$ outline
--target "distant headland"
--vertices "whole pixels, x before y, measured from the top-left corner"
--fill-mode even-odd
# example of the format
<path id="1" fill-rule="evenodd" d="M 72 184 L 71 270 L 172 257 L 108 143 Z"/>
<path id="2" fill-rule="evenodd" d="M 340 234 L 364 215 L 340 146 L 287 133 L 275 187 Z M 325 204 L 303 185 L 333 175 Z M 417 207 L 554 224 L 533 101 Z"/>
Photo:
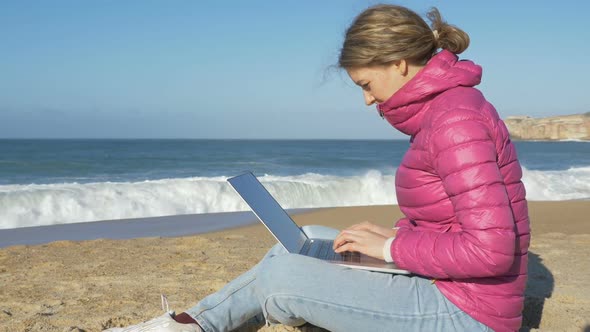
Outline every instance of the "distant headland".
<path id="1" fill-rule="evenodd" d="M 590 140 L 590 112 L 579 114 L 538 118 L 534 118 L 527 116 L 513 116 L 507 117 L 504 121 L 510 133 L 512 139 L 519 140 Z"/>

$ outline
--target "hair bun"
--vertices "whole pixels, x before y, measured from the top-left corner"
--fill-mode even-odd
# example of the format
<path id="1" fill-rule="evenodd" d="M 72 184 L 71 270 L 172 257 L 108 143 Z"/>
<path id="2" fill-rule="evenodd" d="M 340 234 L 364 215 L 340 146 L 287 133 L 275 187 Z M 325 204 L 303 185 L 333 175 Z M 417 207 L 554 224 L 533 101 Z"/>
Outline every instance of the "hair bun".
<path id="1" fill-rule="evenodd" d="M 430 11 L 427 13 L 427 17 L 430 21 L 437 46 L 439 48 L 445 49 L 455 54 L 460 54 L 468 48 L 470 41 L 468 34 L 455 26 L 449 24 L 443 20 L 440 13 L 436 7 L 432 7 Z"/>

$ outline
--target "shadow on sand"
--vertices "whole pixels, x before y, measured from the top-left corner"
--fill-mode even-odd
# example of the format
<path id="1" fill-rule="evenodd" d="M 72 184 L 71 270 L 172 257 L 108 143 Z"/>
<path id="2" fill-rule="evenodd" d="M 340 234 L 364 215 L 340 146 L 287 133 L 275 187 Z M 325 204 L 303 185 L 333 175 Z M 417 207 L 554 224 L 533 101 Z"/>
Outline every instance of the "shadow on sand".
<path id="1" fill-rule="evenodd" d="M 523 313 L 523 320 L 520 332 L 529 331 L 534 328 L 539 328 L 541 322 L 545 300 L 551 297 L 554 287 L 554 279 L 552 274 L 544 265 L 541 258 L 533 252 L 529 251 L 528 255 L 528 280 L 525 295 L 525 299 Z"/>

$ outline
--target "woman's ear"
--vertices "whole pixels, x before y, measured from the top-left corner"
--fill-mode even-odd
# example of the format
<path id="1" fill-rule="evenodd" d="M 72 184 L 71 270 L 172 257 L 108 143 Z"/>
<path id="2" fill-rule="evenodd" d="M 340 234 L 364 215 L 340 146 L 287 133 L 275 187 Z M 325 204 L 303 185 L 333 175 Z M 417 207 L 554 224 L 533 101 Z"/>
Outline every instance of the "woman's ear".
<path id="1" fill-rule="evenodd" d="M 395 73 L 403 77 L 407 76 L 408 74 L 408 62 L 404 59 L 393 62 L 390 67 Z"/>
<path id="2" fill-rule="evenodd" d="M 402 59 L 397 63 L 397 69 L 400 75 L 403 76 L 407 76 L 408 72 L 408 63 L 406 60 Z"/>

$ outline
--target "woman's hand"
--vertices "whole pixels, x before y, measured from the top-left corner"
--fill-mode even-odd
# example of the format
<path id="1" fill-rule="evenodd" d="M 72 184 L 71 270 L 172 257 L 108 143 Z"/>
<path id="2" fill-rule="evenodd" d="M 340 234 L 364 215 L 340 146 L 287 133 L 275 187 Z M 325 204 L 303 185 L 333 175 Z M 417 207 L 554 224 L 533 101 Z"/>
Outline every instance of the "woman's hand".
<path id="1" fill-rule="evenodd" d="M 377 225 L 367 221 L 358 224 L 356 224 L 345 229 L 346 230 L 364 230 L 368 231 L 385 236 L 387 238 L 393 237 L 397 234 L 397 229 L 394 229 Z"/>
<path id="2" fill-rule="evenodd" d="M 348 251 L 359 252 L 372 257 L 380 259 L 384 259 L 383 254 L 383 247 L 388 238 L 395 236 L 396 232 L 396 229 L 392 229 L 373 224 L 369 222 L 362 222 L 364 223 L 357 224 L 343 230 L 334 240 L 334 250 L 338 253 Z"/>

